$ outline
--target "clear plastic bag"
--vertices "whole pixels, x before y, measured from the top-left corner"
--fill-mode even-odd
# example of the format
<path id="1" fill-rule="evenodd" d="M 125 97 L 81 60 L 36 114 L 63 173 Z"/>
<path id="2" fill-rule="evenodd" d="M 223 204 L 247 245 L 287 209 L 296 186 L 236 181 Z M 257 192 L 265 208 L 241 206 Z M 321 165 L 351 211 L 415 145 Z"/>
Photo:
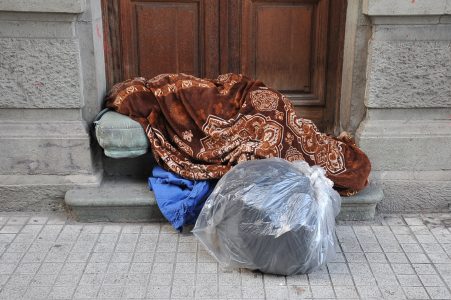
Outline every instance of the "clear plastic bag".
<path id="1" fill-rule="evenodd" d="M 318 166 L 311 167 L 304 161 L 289 162 L 278 158 L 248 161 L 238 164 L 223 177 L 207 200 L 197 220 L 193 233 L 216 259 L 225 267 L 233 267 L 246 268 L 274 274 L 286 275 L 310 273 L 334 257 L 336 241 L 335 230 L 335 218 L 339 213 L 341 201 L 339 194 L 332 189 L 333 183 L 325 177 L 325 170 Z"/>

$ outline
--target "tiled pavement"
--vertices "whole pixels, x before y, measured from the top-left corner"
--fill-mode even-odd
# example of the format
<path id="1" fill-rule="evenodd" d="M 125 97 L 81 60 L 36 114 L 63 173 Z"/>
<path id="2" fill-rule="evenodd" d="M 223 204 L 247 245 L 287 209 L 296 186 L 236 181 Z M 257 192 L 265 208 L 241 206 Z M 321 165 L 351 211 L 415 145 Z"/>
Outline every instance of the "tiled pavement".
<path id="1" fill-rule="evenodd" d="M 222 270 L 191 234 L 177 234 L 166 224 L 139 224 L 79 223 L 57 215 L 46 216 L 4 213 L 0 217 L 0 299 L 66 299 L 70 298 L 83 299 L 94 298 L 117 299 L 133 298 L 162 299 L 248 299 L 303 299 L 307 298 L 376 299 L 451 299 L 451 214 L 388 216 L 381 216 L 376 222 L 340 224 L 337 228 L 337 235 L 340 241 L 337 258 L 323 269 L 312 274 L 287 277 L 266 275 L 245 270 L 232 271 Z"/>

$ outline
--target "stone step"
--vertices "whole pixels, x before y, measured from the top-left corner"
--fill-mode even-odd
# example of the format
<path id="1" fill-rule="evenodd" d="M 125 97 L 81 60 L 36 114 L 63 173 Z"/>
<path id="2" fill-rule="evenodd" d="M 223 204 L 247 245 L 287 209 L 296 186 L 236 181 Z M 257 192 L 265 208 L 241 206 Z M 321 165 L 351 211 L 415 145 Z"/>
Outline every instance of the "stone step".
<path id="1" fill-rule="evenodd" d="M 339 220 L 348 221 L 363 221 L 370 220 L 374 219 L 377 204 L 384 198 L 384 194 L 382 188 L 378 185 L 373 182 L 372 181 L 365 189 L 359 193 L 353 196 L 347 197 L 342 197 L 342 201 L 340 213 L 337 218 Z"/>
<path id="2" fill-rule="evenodd" d="M 69 210 L 78 221 L 85 222 L 158 222 L 164 220 L 155 200 L 154 193 L 148 189 L 146 181 L 142 179 L 127 177 L 105 177 L 101 185 L 96 188 L 90 188 L 74 189 L 67 191 L 65 198 L 65 202 Z"/>
<path id="3" fill-rule="evenodd" d="M 155 200 L 153 192 L 148 189 L 147 184 L 144 179 L 140 179 L 123 177 L 105 177 L 100 187 L 90 187 L 79 189 L 73 189 L 68 191 L 65 196 L 65 202 L 71 212 L 76 219 L 83 222 L 157 222 L 165 220 L 160 211 Z M 374 218 L 377 203 L 382 200 L 383 196 L 382 188 L 373 184 L 357 195 L 349 197 L 343 197 L 341 211 L 337 219 L 342 220 L 370 220 Z"/>

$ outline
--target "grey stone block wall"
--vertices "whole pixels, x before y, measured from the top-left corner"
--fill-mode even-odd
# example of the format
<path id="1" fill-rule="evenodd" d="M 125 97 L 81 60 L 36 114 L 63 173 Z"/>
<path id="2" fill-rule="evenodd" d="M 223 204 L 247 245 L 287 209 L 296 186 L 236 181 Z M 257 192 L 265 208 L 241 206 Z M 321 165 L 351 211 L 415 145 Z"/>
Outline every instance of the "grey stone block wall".
<path id="1" fill-rule="evenodd" d="M 385 198 L 377 209 L 386 212 L 440 211 L 448 210 L 451 200 L 451 63 L 451 30 L 448 1 L 398 1 L 393 5 L 387 5 L 387 0 L 364 0 L 363 11 L 369 16 L 372 24 L 372 35 L 368 45 L 367 82 L 365 100 L 367 111 L 365 120 L 361 124 L 356 135 L 360 146 L 364 149 L 372 161 L 373 171 L 372 180 L 377 181 L 383 186 Z"/>
<path id="2" fill-rule="evenodd" d="M 374 36 L 370 46 L 371 64 L 368 70 L 367 108 L 396 108 L 451 107 L 451 24 L 440 24 L 442 25 L 410 26 L 383 26 Z"/>
<path id="3" fill-rule="evenodd" d="M 0 61 L 0 91 L 0 107 L 5 108 L 82 108 L 80 62 L 80 51 L 77 39 L 55 39 L 7 38 L 0 38 L 0 51 L 2 55 Z"/>
<path id="4" fill-rule="evenodd" d="M 105 78 L 100 0 L 64 0 L 54 1 L 41 0 L 25 1 L 0 1 L 0 153 L 0 210 L 41 210 L 58 208 L 66 190 L 79 186 L 95 186 L 100 184 L 102 168 L 96 149 L 89 133 L 89 125 L 100 107 L 105 87 Z M 33 190 L 37 191 L 33 197 L 29 192 Z"/>

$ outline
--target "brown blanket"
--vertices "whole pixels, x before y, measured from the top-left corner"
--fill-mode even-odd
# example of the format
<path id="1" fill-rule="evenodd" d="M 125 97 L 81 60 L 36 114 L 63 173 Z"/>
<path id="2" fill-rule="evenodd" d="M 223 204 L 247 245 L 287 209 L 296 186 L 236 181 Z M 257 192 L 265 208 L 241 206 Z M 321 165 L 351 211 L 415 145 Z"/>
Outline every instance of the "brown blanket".
<path id="1" fill-rule="evenodd" d="M 342 195 L 350 195 L 364 188 L 371 168 L 368 158 L 350 139 L 332 137 L 319 132 L 311 121 L 297 116 L 290 101 L 280 93 L 267 87 L 262 83 L 237 74 L 224 74 L 213 80 L 198 78 L 184 74 L 163 74 L 149 80 L 137 78 L 116 84 L 107 97 L 106 105 L 120 113 L 131 117 L 142 125 L 149 139 L 153 154 L 158 163 L 167 169 L 189 179 L 216 179 L 224 175 L 233 165 L 246 160 L 280 157 L 289 161 L 306 160 L 310 165 L 321 165 Z"/>

